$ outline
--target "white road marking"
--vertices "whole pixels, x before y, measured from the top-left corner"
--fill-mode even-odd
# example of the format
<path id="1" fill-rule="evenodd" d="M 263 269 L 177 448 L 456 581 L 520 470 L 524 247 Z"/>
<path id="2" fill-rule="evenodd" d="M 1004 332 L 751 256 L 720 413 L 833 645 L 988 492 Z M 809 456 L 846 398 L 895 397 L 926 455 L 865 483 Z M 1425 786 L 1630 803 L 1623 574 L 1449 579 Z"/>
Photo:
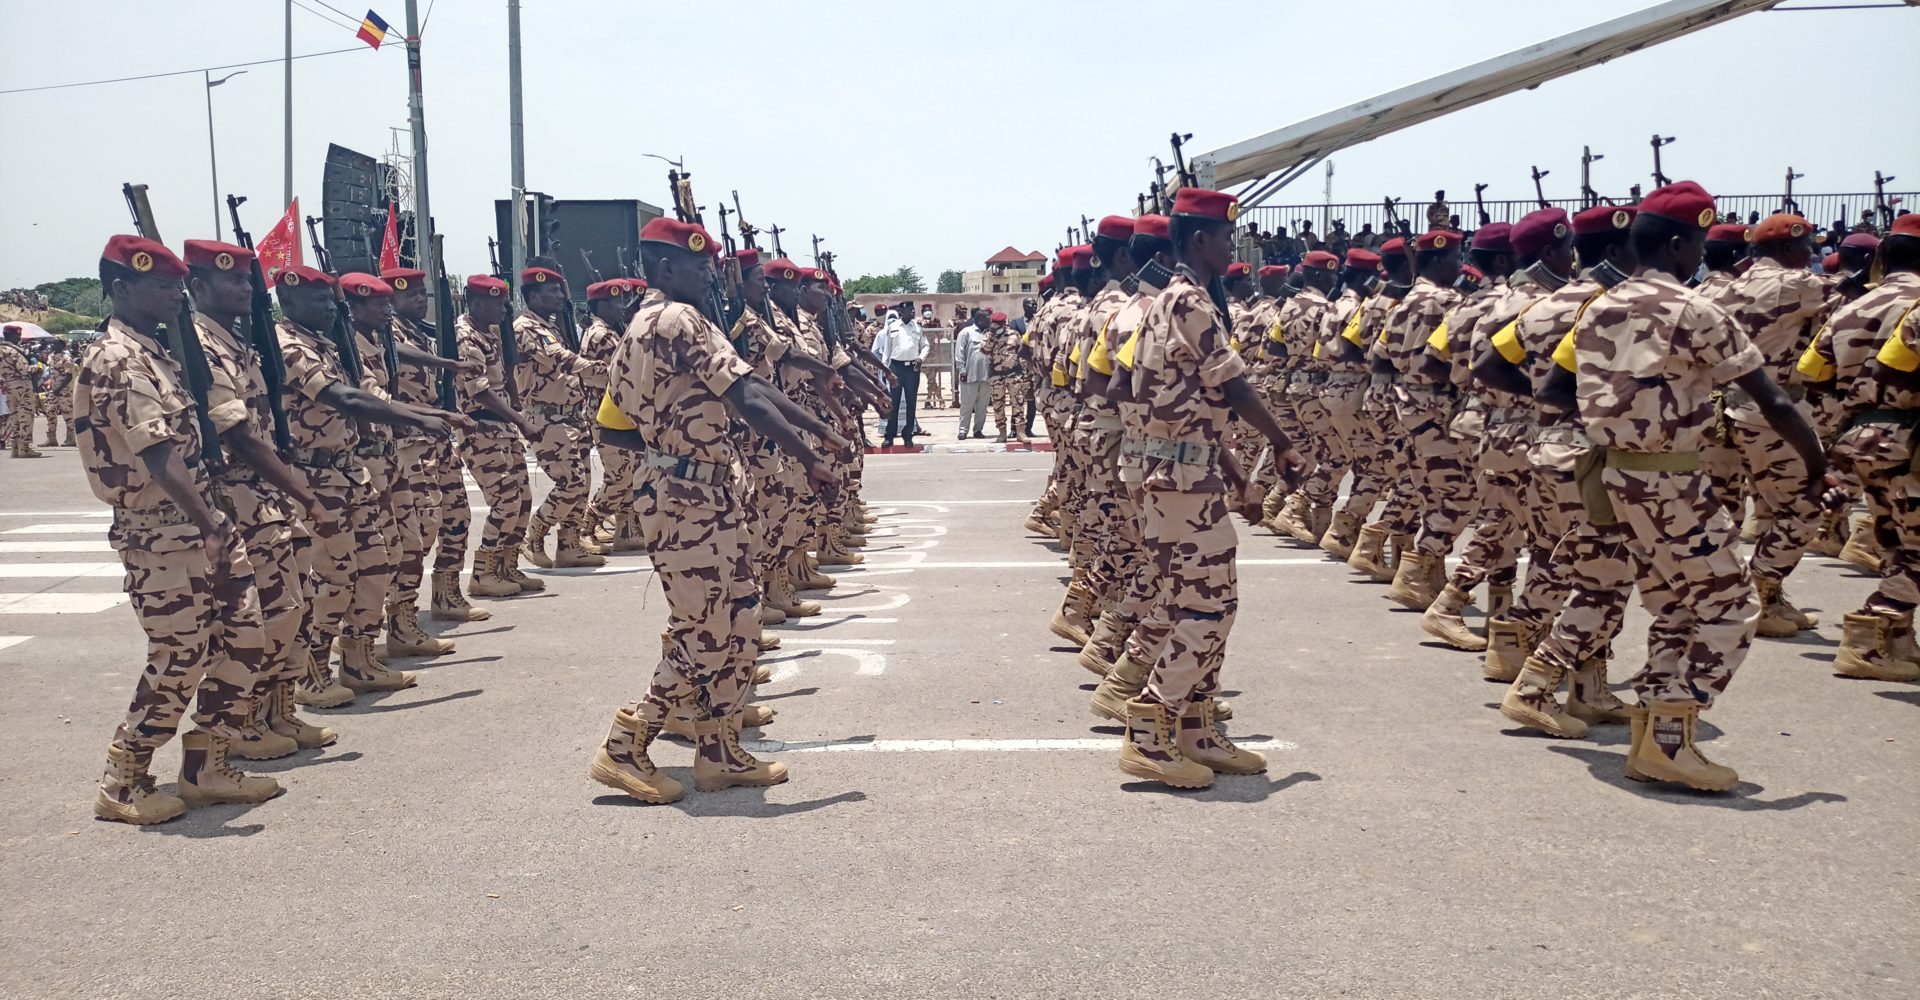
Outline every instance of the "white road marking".
<path id="1" fill-rule="evenodd" d="M 23 643 L 32 638 L 31 636 L 12 636 L 0 635 L 0 652 L 4 650 Z"/>
<path id="2" fill-rule="evenodd" d="M 0 534 L 12 535 L 35 534 L 64 534 L 83 533 L 88 534 L 106 531 L 109 525 L 97 522 L 86 523 L 54 523 L 29 525 L 0 531 Z"/>
<path id="3" fill-rule="evenodd" d="M 25 553 L 60 553 L 109 552 L 114 551 L 107 540 L 59 540 L 57 541 L 0 541 L 0 554 Z"/>
<path id="4" fill-rule="evenodd" d="M 121 563 L 71 562 L 43 562 L 20 564 L 0 563 L 0 579 L 52 579 L 115 578 L 122 577 L 126 571 Z"/>
<path id="5" fill-rule="evenodd" d="M 884 504 L 888 506 L 915 506 L 940 508 L 944 505 L 1001 505 L 1024 504 L 1031 506 L 1035 501 L 1031 499 L 974 499 L 970 500 L 910 501 L 870 501 L 871 504 Z M 1001 471 L 1026 471 L 1024 470 L 997 470 Z"/>
<path id="6" fill-rule="evenodd" d="M 893 645 L 897 641 L 892 639 L 846 639 L 824 638 L 814 639 L 802 634 L 786 631 L 782 631 L 778 633 L 782 639 L 782 648 L 798 646 L 810 648 L 832 646 L 875 645 Z"/>
<path id="7" fill-rule="evenodd" d="M 103 511 L 96 508 L 89 510 L 33 511 L 10 511 L 0 512 L 0 517 L 80 517 L 110 519 L 112 515 L 110 511 Z"/>
<path id="8" fill-rule="evenodd" d="M 911 596 L 902 592 L 897 592 L 887 596 L 885 603 L 866 605 L 845 605 L 823 600 L 823 607 L 836 613 L 875 612 L 896 610 L 911 602 Z"/>
<path id="9" fill-rule="evenodd" d="M 1123 737 L 1116 736 L 1109 738 L 1017 739 L 862 739 L 831 741 L 799 741 L 789 742 L 773 740 L 744 741 L 744 745 L 751 753 L 911 753 L 1076 751 L 1113 751 L 1119 749 Z M 1263 740 L 1237 743 L 1241 748 L 1259 751 L 1287 751 L 1297 749 L 1297 744 L 1281 740 Z"/>
<path id="10" fill-rule="evenodd" d="M 127 602 L 127 595 L 118 593 L 39 593 L 35 594 L 0 594 L 0 614 L 92 614 L 107 610 Z"/>
<path id="11" fill-rule="evenodd" d="M 855 566 L 835 568 L 834 573 L 865 577 L 870 567 L 874 567 L 882 573 L 929 569 L 999 569 L 1066 568 L 1065 557 L 1049 561 L 1008 561 L 938 562 L 908 559 L 875 565 L 871 561 Z M 1236 560 L 1238 566 L 1345 566 L 1325 558 L 1303 557 L 1270 559 L 1256 558 Z M 915 556 L 922 553 L 907 552 L 900 555 Z"/>

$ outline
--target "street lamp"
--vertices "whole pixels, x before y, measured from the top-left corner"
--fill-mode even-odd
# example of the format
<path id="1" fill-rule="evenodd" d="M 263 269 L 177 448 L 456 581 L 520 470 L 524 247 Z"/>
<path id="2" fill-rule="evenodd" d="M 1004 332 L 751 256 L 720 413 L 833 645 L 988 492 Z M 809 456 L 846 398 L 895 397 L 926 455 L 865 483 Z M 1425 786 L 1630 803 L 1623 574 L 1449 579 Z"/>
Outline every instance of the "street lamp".
<path id="1" fill-rule="evenodd" d="M 217 239 L 221 235 L 220 215 L 221 199 L 217 176 L 217 158 L 215 152 L 213 111 L 211 101 L 211 90 L 235 76 L 244 74 L 247 70 L 240 70 L 217 79 L 211 79 L 209 71 L 203 69 L 203 79 L 206 89 L 209 141 L 210 170 L 212 178 L 215 223 L 212 236 Z"/>

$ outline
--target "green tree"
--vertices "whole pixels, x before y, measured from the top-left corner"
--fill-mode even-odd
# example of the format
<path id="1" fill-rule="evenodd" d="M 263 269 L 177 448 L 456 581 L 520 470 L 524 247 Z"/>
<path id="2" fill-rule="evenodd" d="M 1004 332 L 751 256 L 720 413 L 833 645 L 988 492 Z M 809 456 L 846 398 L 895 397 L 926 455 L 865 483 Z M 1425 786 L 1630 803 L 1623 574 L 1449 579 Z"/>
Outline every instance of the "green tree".
<path id="1" fill-rule="evenodd" d="M 953 294 L 962 292 L 962 273 L 956 270 L 949 269 L 943 271 L 940 275 L 937 282 L 937 292 L 942 293 Z"/>
<path id="2" fill-rule="evenodd" d="M 39 285 L 32 289 L 44 295 L 51 307 L 86 316 L 103 316 L 106 312 L 104 295 L 98 278 L 76 277 Z"/>
<path id="3" fill-rule="evenodd" d="M 905 293 L 926 293 L 926 287 L 922 278 L 912 266 L 903 265 L 892 275 L 898 286 L 898 291 Z"/>
<path id="4" fill-rule="evenodd" d="M 861 294 L 892 294 L 902 291 L 896 275 L 863 275 L 845 282 L 845 291 L 849 296 Z"/>

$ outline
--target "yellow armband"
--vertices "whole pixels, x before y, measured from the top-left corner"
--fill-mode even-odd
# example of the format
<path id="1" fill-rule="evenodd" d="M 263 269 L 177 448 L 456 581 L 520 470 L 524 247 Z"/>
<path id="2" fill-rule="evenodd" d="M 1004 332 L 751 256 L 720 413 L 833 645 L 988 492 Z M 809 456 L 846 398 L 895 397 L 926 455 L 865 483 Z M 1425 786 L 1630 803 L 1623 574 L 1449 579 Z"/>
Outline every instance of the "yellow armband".
<path id="1" fill-rule="evenodd" d="M 1518 365 L 1524 363 L 1528 354 L 1518 338 L 1517 320 L 1504 325 L 1491 339 L 1491 346 L 1510 364 Z"/>
<path id="2" fill-rule="evenodd" d="M 1912 373 L 1920 369 L 1920 353 L 1916 353 L 1912 347 L 1908 345 L 1904 336 L 1905 316 L 1876 355 L 1876 359 L 1885 366 L 1904 373 Z"/>
<path id="3" fill-rule="evenodd" d="M 1561 367 L 1570 372 L 1577 372 L 1577 368 L 1574 331 L 1569 330 L 1563 337 L 1552 353 L 1552 360 Z"/>
<path id="4" fill-rule="evenodd" d="M 1236 337 L 1230 336 L 1229 342 L 1229 346 L 1231 350 L 1238 354 L 1243 352 L 1243 346 L 1240 340 Z"/>
<path id="5" fill-rule="evenodd" d="M 1351 343 L 1356 347 L 1363 347 L 1361 328 L 1362 312 L 1357 309 L 1347 322 L 1341 334 L 1341 338 Z"/>
<path id="6" fill-rule="evenodd" d="M 612 430 L 627 431 L 637 430 L 637 425 L 627 418 L 615 405 L 609 393 L 604 393 L 596 414 L 596 422 L 601 426 Z"/>
<path id="7" fill-rule="evenodd" d="M 1312 357 L 1317 359 L 1322 356 L 1322 346 L 1320 342 L 1316 340 L 1313 346 L 1311 354 Z"/>
<path id="8" fill-rule="evenodd" d="M 1141 330 L 1137 326 L 1122 345 L 1117 358 L 1119 365 L 1130 370 L 1134 367 Z"/>
<path id="9" fill-rule="evenodd" d="M 1066 373 L 1061 367 L 1054 367 L 1051 371 L 1051 384 L 1056 387 L 1065 387 L 1070 383 Z"/>
<path id="10" fill-rule="evenodd" d="M 1271 342 L 1278 343 L 1284 343 L 1284 335 L 1281 323 L 1277 322 L 1269 329 L 1268 338 Z"/>
<path id="11" fill-rule="evenodd" d="M 1113 359 L 1107 345 L 1111 319 L 1110 317 L 1095 340 L 1082 371 L 1088 368 L 1102 375 L 1111 376 L 1114 371 Z"/>
<path id="12" fill-rule="evenodd" d="M 1427 341 L 1427 345 L 1436 352 L 1444 359 L 1451 361 L 1450 338 L 1447 321 L 1443 320 Z"/>
<path id="13" fill-rule="evenodd" d="M 1795 370 L 1809 382 L 1819 383 L 1833 380 L 1838 375 L 1835 363 L 1820 353 L 1815 345 L 1810 344 L 1797 363 Z"/>
<path id="14" fill-rule="evenodd" d="M 1070 353 L 1069 358 L 1070 363 L 1074 366 L 1078 366 L 1082 359 L 1082 354 L 1081 345 L 1076 344 Z"/>

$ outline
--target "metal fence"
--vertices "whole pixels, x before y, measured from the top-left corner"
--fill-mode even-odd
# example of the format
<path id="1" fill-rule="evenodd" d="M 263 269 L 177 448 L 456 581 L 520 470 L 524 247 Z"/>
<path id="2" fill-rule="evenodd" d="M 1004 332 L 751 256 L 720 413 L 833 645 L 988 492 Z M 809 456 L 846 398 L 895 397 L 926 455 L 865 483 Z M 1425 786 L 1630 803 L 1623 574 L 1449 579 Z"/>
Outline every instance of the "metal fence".
<path id="1" fill-rule="evenodd" d="M 1264 205 L 1241 212 L 1240 223 L 1257 225 L 1264 233 L 1283 226 L 1291 236 L 1299 236 L 1304 221 L 1324 240 L 1339 222 L 1352 239 L 1369 225 L 1376 232 L 1389 232 L 1387 213 L 1381 201 L 1367 203 Z M 1845 229 L 1859 221 L 1863 211 L 1874 209 L 1877 197 L 1871 192 L 1832 194 L 1795 194 L 1799 212 L 1817 227 L 1826 228 L 1843 221 Z M 1784 200 L 1780 194 L 1716 196 L 1716 203 L 1724 218 L 1730 215 L 1745 223 L 1782 210 Z M 1512 222 L 1542 206 L 1535 200 L 1486 201 L 1485 209 L 1491 221 Z M 1418 232 L 1426 230 L 1429 201 L 1409 199 L 1396 204 L 1396 213 Z M 1452 201 L 1448 207 L 1463 229 L 1471 230 L 1479 224 L 1478 211 L 1473 201 Z M 1920 198 L 1916 192 L 1887 192 L 1889 202 L 1904 208 L 1912 208 Z M 1578 199 L 1549 200 L 1551 205 L 1575 214 L 1586 206 Z M 1876 225 L 1886 225 L 1876 212 Z"/>

